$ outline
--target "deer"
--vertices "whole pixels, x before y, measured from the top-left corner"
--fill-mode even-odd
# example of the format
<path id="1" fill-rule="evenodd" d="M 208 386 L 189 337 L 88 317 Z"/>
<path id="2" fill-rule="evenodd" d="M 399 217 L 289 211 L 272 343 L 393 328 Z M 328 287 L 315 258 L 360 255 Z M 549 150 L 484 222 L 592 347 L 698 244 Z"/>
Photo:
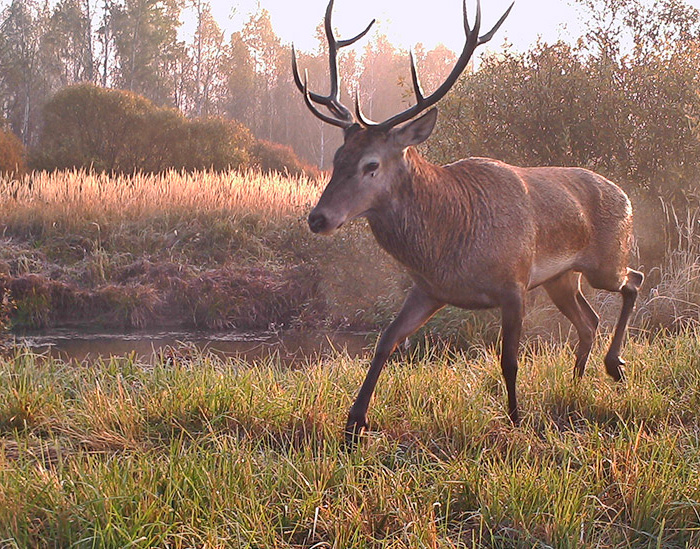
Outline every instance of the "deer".
<path id="1" fill-rule="evenodd" d="M 463 49 L 445 81 L 432 94 L 424 95 L 412 53 L 410 67 L 415 104 L 379 123 L 364 115 L 356 87 L 354 113 L 339 101 L 338 49 L 354 44 L 371 29 L 374 19 L 358 36 L 345 40 L 336 39 L 330 22 L 334 1 L 329 1 L 323 21 L 328 42 L 330 89 L 328 96 L 309 91 L 306 70 L 302 82 L 295 51 L 292 45 L 292 69 L 294 81 L 310 111 L 320 120 L 343 130 L 344 142 L 334 153 L 332 175 L 307 219 L 311 232 L 329 236 L 352 219 L 365 218 L 378 244 L 403 267 L 413 281 L 401 310 L 380 336 L 365 379 L 350 409 L 344 431 L 345 439 L 352 448 L 368 427 L 367 413 L 381 370 L 397 347 L 447 304 L 465 309 L 501 308 L 500 364 L 507 395 L 507 414 L 515 427 L 520 421 L 515 387 L 526 293 L 541 285 L 561 313 L 573 324 L 579 338 L 575 350 L 574 380 L 583 377 L 600 319 L 581 291 L 581 275 L 593 288 L 621 294 L 622 306 L 604 362 L 606 373 L 617 382 L 625 381 L 624 361 L 620 356 L 626 329 L 645 275 L 627 266 L 633 242 L 631 201 L 619 186 L 591 170 L 574 167 L 517 167 L 491 158 L 471 157 L 441 166 L 430 163 L 414 147 L 429 138 L 438 120 L 435 104 L 446 95 L 467 66 L 476 48 L 490 40 L 511 12 L 512 3 L 490 31 L 480 36 L 481 8 L 477 0 L 474 27 L 469 27 L 466 0 L 463 4 L 463 20 L 466 37 Z"/>

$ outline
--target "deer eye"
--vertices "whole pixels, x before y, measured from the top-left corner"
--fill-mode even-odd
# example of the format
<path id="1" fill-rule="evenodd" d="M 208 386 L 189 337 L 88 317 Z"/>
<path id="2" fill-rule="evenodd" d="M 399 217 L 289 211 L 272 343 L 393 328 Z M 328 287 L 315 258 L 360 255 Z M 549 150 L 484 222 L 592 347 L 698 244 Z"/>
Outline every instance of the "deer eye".
<path id="1" fill-rule="evenodd" d="M 379 163 L 377 162 L 370 162 L 366 164 L 365 165 L 363 169 L 364 174 L 367 174 L 376 171 L 379 167 Z"/>

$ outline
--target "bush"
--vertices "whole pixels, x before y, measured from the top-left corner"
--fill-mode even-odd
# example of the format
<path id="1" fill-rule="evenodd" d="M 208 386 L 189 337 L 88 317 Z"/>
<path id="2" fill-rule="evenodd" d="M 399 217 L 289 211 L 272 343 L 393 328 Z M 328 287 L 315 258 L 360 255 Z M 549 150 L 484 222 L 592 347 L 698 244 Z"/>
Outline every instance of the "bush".
<path id="1" fill-rule="evenodd" d="M 219 171 L 229 169 L 245 168 L 250 162 L 249 150 L 254 143 L 254 139 L 248 129 L 240 123 L 219 118 L 208 118 L 206 119 L 196 119 L 188 122 L 188 149 L 182 157 L 185 162 L 181 167 L 188 170 L 199 169 L 211 169 Z"/>
<path id="2" fill-rule="evenodd" d="M 149 100 L 131 92 L 104 89 L 86 84 L 66 88 L 56 93 L 43 109 L 43 127 L 37 151 L 32 157 L 33 167 L 40 169 L 93 168 L 98 171 L 133 171 L 146 155 L 143 144 L 149 141 L 146 130 L 152 131 L 146 122 L 149 114 L 153 114 L 156 108 Z"/>
<path id="3" fill-rule="evenodd" d="M 0 175 L 11 174 L 17 176 L 23 175 L 26 171 L 26 165 L 25 160 L 26 156 L 24 147 L 20 140 L 11 132 L 0 129 Z"/>
<path id="4" fill-rule="evenodd" d="M 263 140 L 258 140 L 253 146 L 251 153 L 253 163 L 260 168 L 263 173 L 279 172 L 294 175 L 306 174 L 312 176 L 318 175 L 319 171 L 316 167 L 307 164 L 298 158 L 291 147 Z"/>
<path id="5" fill-rule="evenodd" d="M 217 118 L 188 120 L 177 110 L 157 107 L 145 98 L 127 91 L 98 88 L 92 85 L 83 84 L 66 88 L 55 95 L 44 108 L 44 125 L 38 148 L 32 159 L 34 168 L 47 170 L 73 168 L 84 168 L 104 171 L 128 173 L 136 171 L 155 173 L 171 169 L 211 169 L 220 170 L 245 167 L 249 161 L 247 150 L 254 141 L 248 129 L 238 123 Z"/>

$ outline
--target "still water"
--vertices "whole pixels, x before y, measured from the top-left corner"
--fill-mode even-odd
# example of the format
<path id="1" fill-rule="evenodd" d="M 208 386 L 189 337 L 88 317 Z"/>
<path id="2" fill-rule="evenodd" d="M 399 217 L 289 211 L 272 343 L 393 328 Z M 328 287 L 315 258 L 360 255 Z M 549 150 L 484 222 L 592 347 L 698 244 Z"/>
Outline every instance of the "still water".
<path id="1" fill-rule="evenodd" d="M 191 332 L 172 331 L 119 333 L 66 330 L 53 330 L 32 333 L 16 334 L 15 339 L 18 344 L 25 345 L 37 352 L 44 352 L 61 359 L 82 361 L 89 358 L 129 355 L 133 353 L 143 359 L 174 349 L 194 349 L 204 352 L 211 352 L 223 357 L 235 357 L 251 360 L 279 355 L 281 361 L 288 364 L 301 363 L 316 359 L 335 351 L 346 351 L 351 357 L 366 356 L 370 353 L 376 340 L 376 334 L 345 332 Z"/>

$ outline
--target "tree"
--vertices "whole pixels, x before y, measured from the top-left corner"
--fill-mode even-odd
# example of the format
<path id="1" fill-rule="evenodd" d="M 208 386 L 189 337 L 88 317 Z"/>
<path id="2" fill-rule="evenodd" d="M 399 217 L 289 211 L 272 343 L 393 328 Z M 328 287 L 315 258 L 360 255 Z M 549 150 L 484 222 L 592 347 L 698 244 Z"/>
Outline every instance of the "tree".
<path id="1" fill-rule="evenodd" d="M 2 93 L 4 114 L 14 132 L 19 136 L 25 145 L 31 144 L 41 101 L 45 94 L 46 82 L 40 62 L 41 56 L 41 39 L 45 32 L 47 19 L 46 11 L 30 0 L 13 0 L 9 6 L 4 10 L 0 30 L 2 38 L 0 53 L 0 86 Z"/>
<path id="2" fill-rule="evenodd" d="M 228 48 L 220 66 L 225 82 L 221 100 L 222 111 L 229 117 L 243 122 L 252 128 L 252 121 L 255 115 L 256 105 L 255 93 L 257 84 L 256 79 L 255 63 L 241 33 L 237 32 L 232 34 Z"/>
<path id="3" fill-rule="evenodd" d="M 397 50 L 389 41 L 385 35 L 377 35 L 365 48 L 361 63 L 362 69 L 359 79 L 363 111 L 371 119 L 383 120 L 405 107 L 406 95 L 400 84 L 410 78 L 408 53 Z"/>
<path id="4" fill-rule="evenodd" d="M 114 53 L 114 34 L 112 14 L 116 9 L 112 0 L 103 0 L 102 5 L 102 14 L 99 27 L 96 32 L 97 40 L 101 47 L 101 55 L 102 59 L 100 60 L 98 70 L 100 74 L 100 82 L 103 87 L 107 87 L 110 82 L 110 76 L 115 64 Z"/>
<path id="5" fill-rule="evenodd" d="M 221 87 L 221 65 L 226 56 L 227 48 L 224 42 L 224 34 L 212 16 L 210 4 L 203 0 L 192 0 L 197 16 L 197 24 L 192 51 L 194 80 L 193 109 L 196 116 L 208 115 L 213 109 L 213 102 L 212 91 L 217 87 Z"/>
<path id="6" fill-rule="evenodd" d="M 279 106 L 273 99 L 273 91 L 277 83 L 278 78 L 286 71 L 288 72 L 287 65 L 282 63 L 282 49 L 280 41 L 272 27 L 269 11 L 262 9 L 245 24 L 241 37 L 249 51 L 254 64 L 256 75 L 254 118 L 253 130 L 258 136 L 272 140 Z"/>
<path id="7" fill-rule="evenodd" d="M 50 71 L 53 81 L 50 88 L 55 89 L 83 81 L 92 82 L 95 75 L 92 42 L 92 27 L 89 2 L 81 3 L 81 0 L 62 0 L 55 7 L 48 21 L 47 31 L 43 38 L 46 53 L 45 70 Z"/>
<path id="8" fill-rule="evenodd" d="M 180 25 L 179 19 L 183 0 L 126 0 L 123 5 L 111 4 L 110 22 L 116 49 L 116 62 L 118 74 L 117 84 L 125 89 L 144 95 L 159 105 L 174 105 L 174 79 L 175 67 L 184 47 L 177 37 L 177 30 Z"/>

